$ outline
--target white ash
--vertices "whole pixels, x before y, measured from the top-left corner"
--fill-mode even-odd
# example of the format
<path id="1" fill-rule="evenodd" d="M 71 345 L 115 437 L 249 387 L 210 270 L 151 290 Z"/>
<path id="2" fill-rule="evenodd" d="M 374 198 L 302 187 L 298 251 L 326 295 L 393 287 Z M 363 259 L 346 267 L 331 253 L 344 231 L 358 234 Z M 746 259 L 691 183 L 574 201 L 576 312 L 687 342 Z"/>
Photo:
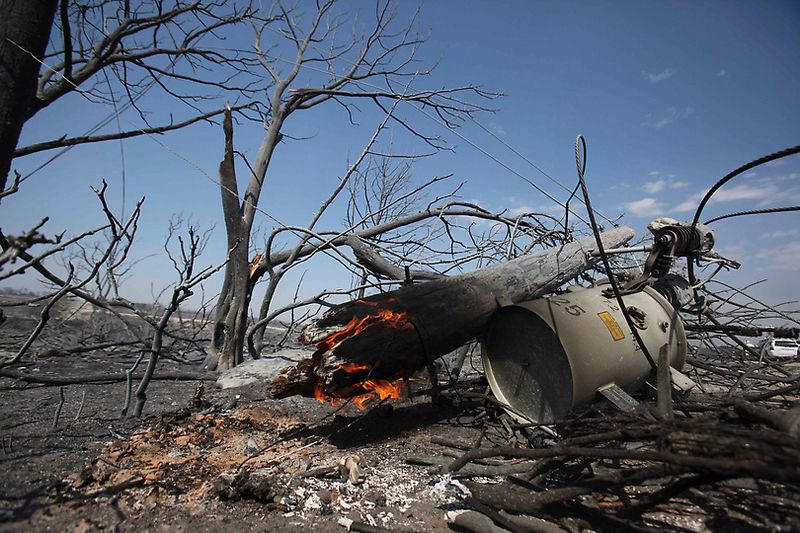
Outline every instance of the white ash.
<path id="1" fill-rule="evenodd" d="M 362 515 L 362 520 L 371 525 L 377 525 L 379 520 L 383 527 L 395 522 L 395 513 L 379 510 L 374 517 L 371 513 L 376 510 L 376 503 L 367 499 L 364 495 L 378 490 L 385 495 L 387 508 L 395 508 L 401 513 L 406 513 L 415 502 L 423 502 L 437 507 L 452 505 L 461 501 L 467 488 L 447 475 L 432 479 L 423 467 L 401 464 L 377 467 L 366 466 L 364 470 L 364 482 L 357 486 L 344 481 L 335 481 L 313 478 L 306 479 L 306 486 L 315 491 L 307 500 L 302 512 L 316 511 L 316 505 L 321 503 L 316 493 L 320 489 L 327 489 L 337 496 L 332 498 L 331 509 L 334 513 L 344 513 L 355 511 Z M 300 488 L 294 492 L 299 495 Z"/>
<path id="2" fill-rule="evenodd" d="M 303 508 L 303 512 L 308 513 L 313 513 L 318 514 L 322 509 L 322 502 L 319 496 L 316 492 L 313 492 L 305 501 Z"/>

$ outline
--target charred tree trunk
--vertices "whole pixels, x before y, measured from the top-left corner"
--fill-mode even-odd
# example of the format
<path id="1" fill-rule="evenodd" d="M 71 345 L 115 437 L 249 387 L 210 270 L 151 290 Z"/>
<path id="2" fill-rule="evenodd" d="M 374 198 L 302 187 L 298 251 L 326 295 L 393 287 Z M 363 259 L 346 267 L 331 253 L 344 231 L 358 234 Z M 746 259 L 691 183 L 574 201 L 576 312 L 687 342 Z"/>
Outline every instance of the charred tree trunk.
<path id="1" fill-rule="evenodd" d="M 224 369 L 230 368 L 241 362 L 243 333 L 246 328 L 247 312 L 249 300 L 249 266 L 248 255 L 250 227 L 245 227 L 240 204 L 233 157 L 233 132 L 231 112 L 226 110 L 223 127 L 225 135 L 225 155 L 219 169 L 222 201 L 229 255 L 225 270 L 223 286 L 215 312 L 215 321 L 210 348 L 204 366 L 211 369 L 219 368 Z"/>
<path id="2" fill-rule="evenodd" d="M 244 338 L 247 327 L 247 316 L 252 288 L 249 276 L 249 263 L 247 253 L 249 237 L 245 235 L 233 245 L 225 271 L 224 285 L 215 312 L 215 320 L 209 352 L 203 366 L 212 370 L 218 368 L 224 370 L 235 366 L 243 361 Z"/>
<path id="3" fill-rule="evenodd" d="M 225 111 L 223 127 L 225 138 L 225 154 L 219 170 L 223 212 L 225 224 L 229 258 L 225 271 L 223 287 L 217 304 L 211 345 L 203 366 L 208 369 L 229 369 L 242 362 L 250 299 L 256 277 L 251 274 L 251 263 L 248 256 L 251 232 L 257 205 L 262 189 L 265 172 L 279 139 L 284 116 L 279 100 L 274 104 L 273 117 L 261 146 L 243 198 L 239 195 L 234 162 L 233 126 L 230 108 Z"/>
<path id="4" fill-rule="evenodd" d="M 6 190 L 7 179 L 16 146 L 23 126 L 28 117 L 32 102 L 35 98 L 38 74 L 40 69 L 39 61 L 44 55 L 50 34 L 57 5 L 56 0 L 27 1 L 9 0 L 0 0 L 0 72 L 0 192 Z"/>
<path id="5" fill-rule="evenodd" d="M 388 382 L 409 376 L 434 360 L 480 335 L 497 307 L 506 302 L 516 303 L 548 294 L 597 262 L 587 251 L 596 247 L 594 238 L 590 237 L 555 248 L 527 255 L 511 261 L 460 275 L 406 287 L 340 305 L 304 328 L 300 340 L 318 347 L 313 356 L 284 372 L 269 385 L 268 392 L 274 397 L 297 395 L 339 398 L 351 397 L 373 390 L 376 382 Z M 602 238 L 606 248 L 616 247 L 633 237 L 632 229 L 621 227 L 603 233 Z"/>

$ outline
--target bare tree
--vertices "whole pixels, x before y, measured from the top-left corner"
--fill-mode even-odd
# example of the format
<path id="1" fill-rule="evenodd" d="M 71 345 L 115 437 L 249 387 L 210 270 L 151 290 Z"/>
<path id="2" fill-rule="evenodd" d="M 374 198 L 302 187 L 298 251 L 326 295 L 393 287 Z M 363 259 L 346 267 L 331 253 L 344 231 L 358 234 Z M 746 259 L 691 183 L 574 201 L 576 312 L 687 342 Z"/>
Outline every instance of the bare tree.
<path id="1" fill-rule="evenodd" d="M 473 101 L 494 96 L 474 86 L 425 90 L 417 90 L 413 84 L 431 73 L 416 66 L 416 50 L 423 40 L 414 33 L 414 21 L 398 27 L 389 2 L 378 2 L 369 31 L 363 35 L 351 35 L 345 43 L 338 40 L 338 32 L 348 18 L 334 12 L 334 0 L 317 4 L 316 12 L 306 17 L 287 9 L 278 1 L 256 26 L 255 55 L 269 78 L 269 96 L 263 115 L 265 130 L 255 161 L 248 163 L 249 175 L 245 189 L 241 195 L 237 185 L 233 153 L 232 127 L 226 122 L 226 153 L 220 168 L 220 182 L 229 251 L 235 249 L 226 268 L 223 289 L 219 298 L 212 345 L 206 363 L 209 368 L 229 368 L 241 362 L 250 300 L 255 283 L 277 265 L 294 260 L 319 248 L 320 244 L 305 245 L 315 238 L 313 228 L 321 213 L 346 185 L 348 179 L 343 179 L 307 228 L 294 230 L 301 244 L 288 254 L 259 254 L 251 261 L 248 255 L 252 242 L 253 224 L 272 157 L 283 136 L 282 129 L 291 115 L 298 111 L 306 111 L 327 103 L 340 105 L 352 118 L 357 100 L 374 104 L 384 115 L 383 123 L 400 127 L 435 150 L 446 147 L 439 138 L 425 133 L 402 118 L 395 111 L 398 105 L 415 106 L 435 115 L 448 126 L 455 127 L 460 119 L 486 109 Z M 275 33 L 292 47 L 294 55 L 287 68 L 271 49 L 263 46 L 267 31 L 273 41 Z M 307 70 L 314 71 L 314 86 L 296 87 L 300 73 Z M 371 152 L 374 136 L 358 160 L 363 161 Z M 348 178 L 355 172 L 352 166 L 347 174 Z M 331 246 L 324 237 L 323 247 Z"/>
<path id="2" fill-rule="evenodd" d="M 15 171 L 12 184 L 7 187 L 13 159 L 53 149 L 67 150 L 81 144 L 163 133 L 210 119 L 223 110 L 208 110 L 214 97 L 246 98 L 252 93 L 248 85 L 258 78 L 250 73 L 255 62 L 240 57 L 234 52 L 220 53 L 210 47 L 230 28 L 248 20 L 252 13 L 248 3 L 177 1 L 166 4 L 158 0 L 127 0 L 19 2 L 3 0 L 0 7 L 3 16 L 0 20 L 0 199 L 14 194 L 37 169 L 24 176 Z M 112 113 L 88 132 L 73 136 L 54 134 L 52 139 L 26 146 L 18 146 L 20 132 L 27 121 L 70 93 L 78 93 L 92 105 L 106 105 Z M 47 237 L 44 228 L 48 218 L 44 217 L 38 224 L 16 236 L 0 231 L 3 247 L 0 257 L 0 270 L 21 256 L 23 263 L 0 273 L 0 279 L 18 275 L 33 265 L 45 279 L 53 284 L 58 277 L 45 266 L 45 259 L 54 257 L 93 234 L 107 230 L 107 226 L 65 238 L 63 233 Z M 186 118 L 153 125 L 141 106 L 141 99 L 154 88 L 182 104 Z M 100 130 L 130 108 L 137 110 L 145 126 L 124 130 L 118 121 L 118 132 L 102 134 Z M 113 256 L 107 264 L 121 267 Z M 246 101 L 233 109 L 241 110 L 249 105 Z M 36 245 L 38 251 L 32 255 L 27 252 Z M 238 82 L 244 73 L 248 81 Z M 39 244 L 51 247 L 43 252 Z M 114 284 L 114 275 L 105 278 Z"/>
<path id="3" fill-rule="evenodd" d="M 234 51 L 215 48 L 232 28 L 247 21 L 253 15 L 249 2 L 126 0 L 20 2 L 3 0 L 0 4 L 0 126 L 0 199 L 14 194 L 37 169 L 24 176 L 13 170 L 13 183 L 8 186 L 13 160 L 32 154 L 60 149 L 54 157 L 77 145 L 167 132 L 210 119 L 224 111 L 220 100 L 242 100 L 233 111 L 248 108 L 253 85 L 260 77 L 254 72 L 255 60 L 241 57 Z M 114 233 L 122 227 L 99 194 L 109 224 L 68 237 L 63 233 L 48 237 L 45 232 L 46 217 L 30 229 L 13 236 L 0 230 L 0 280 L 34 270 L 55 289 L 49 294 L 52 306 L 68 293 L 121 320 L 116 310 L 119 284 L 130 267 L 128 235 Z M 81 135 L 53 133 L 49 140 L 18 147 L 21 130 L 26 122 L 69 94 L 78 94 L 90 104 L 109 108 L 109 116 Z M 151 118 L 142 105 L 158 92 L 180 104 L 176 116 Z M 132 107 L 143 121 L 123 129 L 119 116 Z M 75 268 L 74 276 L 63 276 L 50 263 L 60 257 L 66 273 Z M 35 332 L 18 353 L 20 358 L 40 332 Z M 103 235 L 106 243 L 91 243 L 87 240 L 97 234 Z M 107 133 L 101 130 L 116 120 L 117 132 Z M 39 330 L 48 322 L 45 305 Z"/>
<path id="4" fill-rule="evenodd" d="M 34 61 L 38 75 L 34 90 L 23 104 L 23 123 L 67 94 L 77 92 L 92 103 L 106 104 L 120 113 L 121 100 L 128 100 L 123 109 L 134 107 L 147 126 L 101 135 L 94 132 L 72 137 L 65 136 L 23 147 L 13 147 L 12 157 L 19 157 L 51 149 L 175 130 L 222 113 L 222 108 L 210 111 L 197 105 L 225 90 L 227 96 L 252 94 L 247 84 L 239 85 L 236 79 L 253 65 L 232 53 L 222 54 L 207 47 L 206 42 L 217 33 L 246 20 L 252 15 L 249 7 L 228 6 L 226 2 L 174 2 L 170 9 L 159 1 L 142 0 L 137 2 L 114 0 L 86 3 L 75 0 L 60 0 L 52 43 L 44 55 L 36 55 L 23 44 L 8 37 L 4 39 L 8 54 L 35 55 Z M 191 117 L 186 120 L 153 126 L 137 102 L 152 88 L 157 88 L 189 109 Z"/>
<path id="5" fill-rule="evenodd" d="M 105 199 L 106 183 L 103 187 L 95 192 L 102 206 L 107 223 L 99 228 L 82 234 L 35 257 L 17 249 L 22 264 L 3 274 L 10 276 L 24 273 L 26 269 L 33 269 L 48 273 L 49 280 L 57 286 L 54 293 L 49 296 L 47 304 L 42 308 L 40 321 L 13 357 L 6 361 L 0 361 L 0 367 L 18 362 L 25 354 L 41 333 L 49 320 L 51 307 L 68 294 L 76 295 L 85 299 L 96 300 L 104 306 L 109 307 L 107 299 L 88 294 L 85 288 L 96 281 L 102 269 L 112 270 L 126 260 L 135 237 L 143 199 L 138 202 L 129 219 L 124 223 L 119 222 L 109 209 Z M 84 275 L 76 275 L 76 266 L 71 262 L 67 262 L 66 269 L 68 273 L 67 278 L 63 280 L 53 274 L 42 265 L 43 259 L 56 251 L 60 251 L 72 244 L 79 246 L 85 238 L 101 230 L 109 231 L 107 245 L 100 250 L 96 257 L 87 260 Z M 0 234 L 0 245 L 5 252 L 16 250 L 9 241 Z"/>
<path id="6" fill-rule="evenodd" d="M 127 414 L 131 399 L 131 380 L 133 373 L 144 358 L 145 353 L 149 353 L 148 364 L 135 393 L 136 401 L 134 408 L 134 416 L 141 416 L 147 397 L 146 391 L 153 377 L 164 343 L 170 321 L 183 302 L 193 295 L 194 288 L 220 270 L 224 263 L 217 266 L 208 266 L 197 272 L 196 263 L 206 244 L 208 234 L 203 234 L 194 226 L 190 224 L 186 231 L 186 239 L 179 235 L 174 250 L 169 249 L 177 228 L 175 224 L 170 226 L 165 246 L 167 254 L 179 279 L 174 285 L 168 302 L 163 308 L 155 324 L 151 342 L 148 350 L 142 352 L 133 365 L 127 372 L 128 386 L 123 414 Z"/>

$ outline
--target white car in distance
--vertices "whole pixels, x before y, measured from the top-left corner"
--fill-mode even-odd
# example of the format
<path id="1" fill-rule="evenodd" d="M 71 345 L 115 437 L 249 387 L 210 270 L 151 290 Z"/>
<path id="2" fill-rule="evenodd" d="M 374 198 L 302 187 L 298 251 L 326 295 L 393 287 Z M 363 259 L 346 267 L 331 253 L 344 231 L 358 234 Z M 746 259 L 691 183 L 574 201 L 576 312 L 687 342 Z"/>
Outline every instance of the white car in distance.
<path id="1" fill-rule="evenodd" d="M 762 346 L 761 353 L 769 358 L 796 358 L 798 355 L 798 341 L 791 339 L 767 339 Z"/>

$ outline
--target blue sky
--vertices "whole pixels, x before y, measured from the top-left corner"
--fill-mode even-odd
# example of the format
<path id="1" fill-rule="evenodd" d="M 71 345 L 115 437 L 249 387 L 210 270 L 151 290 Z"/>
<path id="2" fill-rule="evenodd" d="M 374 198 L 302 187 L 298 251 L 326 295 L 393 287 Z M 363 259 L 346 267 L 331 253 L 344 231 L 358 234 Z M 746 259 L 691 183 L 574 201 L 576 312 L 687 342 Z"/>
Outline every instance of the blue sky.
<path id="1" fill-rule="evenodd" d="M 680 2 L 499 2 L 473 1 L 423 3 L 418 26 L 428 37 L 418 56 L 425 62 L 439 64 L 430 79 L 418 81 L 419 88 L 475 84 L 506 95 L 490 104 L 498 111 L 478 117 L 485 127 L 570 189 L 576 184 L 573 145 L 577 133 L 586 135 L 589 150 L 587 180 L 596 208 L 610 216 L 625 213 L 624 221 L 641 235 L 654 216 L 690 218 L 702 192 L 727 172 L 748 161 L 800 141 L 800 106 L 796 103 L 800 76 L 800 3 L 772 1 Z M 127 286 L 128 296 L 142 300 L 172 280 L 168 264 L 159 254 L 168 216 L 178 212 L 216 230 L 203 261 L 218 262 L 225 252 L 219 190 L 213 181 L 222 151 L 222 133 L 218 127 L 199 125 L 158 139 L 140 138 L 124 142 L 127 208 L 141 195 L 147 195 L 140 238 L 133 253 L 142 260 Z M 380 117 L 365 106 L 353 128 L 339 107 L 321 108 L 289 118 L 285 132 L 308 140 L 283 142 L 277 151 L 261 207 L 286 224 L 305 224 L 368 139 Z M 100 221 L 89 186 L 107 178 L 115 205 L 120 205 L 122 162 L 118 143 L 75 148 L 25 182 L 20 193 L 3 201 L 0 210 L 4 231 L 21 230 L 50 214 L 49 231 L 78 232 Z M 800 213 L 743 217 L 714 224 L 719 251 L 744 263 L 740 270 L 719 278 L 739 285 L 768 277 L 753 293 L 773 302 L 796 298 L 800 290 L 795 266 L 800 258 Z M 459 194 L 492 210 L 552 210 L 555 206 L 523 180 L 417 111 L 408 108 L 403 115 L 426 131 L 442 135 L 456 150 L 421 161 L 414 170 L 417 181 L 453 172 L 455 182 L 467 182 Z M 706 209 L 703 218 L 745 209 L 800 204 L 800 158 L 794 156 L 735 179 Z M 26 125 L 21 144 L 83 131 L 110 113 L 108 108 L 71 95 Z M 568 194 L 478 126 L 467 123 L 459 133 L 563 201 Z M 324 260 L 310 266 L 305 292 L 349 283 Z M 172 112 L 177 120 L 189 111 L 164 98 L 143 101 L 157 124 Z M 237 148 L 252 156 L 257 149 L 261 131 L 256 124 L 242 124 L 236 131 Z M 322 220 L 320 229 L 340 229 L 343 210 L 339 204 Z M 33 156 L 17 160 L 14 166 L 25 175 L 47 157 Z M 391 134 L 396 150 L 420 148 L 399 130 Z M 399 19 L 410 18 L 417 5 L 404 1 L 397 4 Z M 362 11 L 361 20 L 367 20 L 369 2 L 348 2 L 342 8 Z M 143 125 L 135 113 L 122 116 L 122 128 Z M 237 46 L 248 47 L 252 37 L 239 34 Z M 274 224 L 262 216 L 263 229 Z"/>

